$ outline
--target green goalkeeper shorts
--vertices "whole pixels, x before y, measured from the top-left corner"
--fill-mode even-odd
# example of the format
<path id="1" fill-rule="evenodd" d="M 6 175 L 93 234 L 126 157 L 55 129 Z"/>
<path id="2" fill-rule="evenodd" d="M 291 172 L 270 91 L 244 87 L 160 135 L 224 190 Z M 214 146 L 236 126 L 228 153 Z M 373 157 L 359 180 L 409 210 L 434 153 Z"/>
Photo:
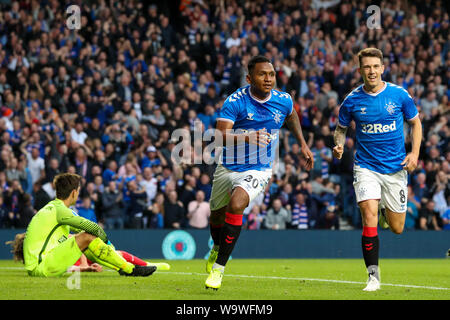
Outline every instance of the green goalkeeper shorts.
<path id="1" fill-rule="evenodd" d="M 76 261 L 81 257 L 82 253 L 76 242 L 75 237 L 71 237 L 58 245 L 52 249 L 43 257 L 41 263 L 32 271 L 28 274 L 32 276 L 49 277 L 55 277 L 60 276 L 66 272 L 68 268 L 75 264 Z"/>

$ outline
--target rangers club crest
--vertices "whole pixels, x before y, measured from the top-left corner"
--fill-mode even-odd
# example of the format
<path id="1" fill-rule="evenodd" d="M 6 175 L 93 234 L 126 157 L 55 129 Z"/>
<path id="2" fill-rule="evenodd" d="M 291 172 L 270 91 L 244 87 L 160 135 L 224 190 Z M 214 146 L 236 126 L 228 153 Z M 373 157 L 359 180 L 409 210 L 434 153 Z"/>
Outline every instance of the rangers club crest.
<path id="1" fill-rule="evenodd" d="M 281 118 L 282 114 L 281 115 L 280 111 L 276 110 L 277 111 L 273 112 L 273 118 L 274 120 L 277 124 L 281 122 Z"/>
<path id="2" fill-rule="evenodd" d="M 388 113 L 392 115 L 393 113 L 394 115 L 396 105 L 391 102 L 389 102 L 385 107 Z"/>

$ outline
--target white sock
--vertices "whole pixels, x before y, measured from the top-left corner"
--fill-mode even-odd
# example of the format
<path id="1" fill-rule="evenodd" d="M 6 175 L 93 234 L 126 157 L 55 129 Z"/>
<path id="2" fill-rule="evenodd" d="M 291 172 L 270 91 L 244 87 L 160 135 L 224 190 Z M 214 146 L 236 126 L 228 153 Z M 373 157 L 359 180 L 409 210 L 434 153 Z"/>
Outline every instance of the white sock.
<path id="1" fill-rule="evenodd" d="M 223 272 L 224 272 L 225 266 L 220 265 L 216 263 L 214 263 L 212 267 L 212 269 L 219 269 Z"/>

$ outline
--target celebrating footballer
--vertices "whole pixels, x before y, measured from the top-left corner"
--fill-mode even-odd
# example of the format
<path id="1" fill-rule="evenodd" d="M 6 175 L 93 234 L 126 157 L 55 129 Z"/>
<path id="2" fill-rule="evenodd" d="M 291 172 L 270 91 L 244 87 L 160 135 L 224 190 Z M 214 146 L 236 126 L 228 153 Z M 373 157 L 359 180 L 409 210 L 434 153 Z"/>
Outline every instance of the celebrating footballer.
<path id="1" fill-rule="evenodd" d="M 285 122 L 301 146 L 301 152 L 306 161 L 305 166 L 307 170 L 312 169 L 314 162 L 313 156 L 303 136 L 298 115 L 294 108 L 291 96 L 287 93 L 274 90 L 276 76 L 274 68 L 270 60 L 263 56 L 254 56 L 249 60 L 246 80 L 250 84 L 237 90 L 226 99 L 220 113 L 216 127 L 221 133 L 224 145 L 221 164 L 219 163 L 214 174 L 210 204 L 211 213 L 210 220 L 210 230 L 214 245 L 210 253 L 206 268 L 209 275 L 205 284 L 206 288 L 216 289 L 220 288 L 225 266 L 240 234 L 244 210 L 259 193 L 263 192 L 272 174 L 272 168 L 276 149 L 279 139 L 278 131 Z"/>
<path id="2" fill-rule="evenodd" d="M 375 48 L 365 48 L 358 53 L 359 65 L 359 71 L 364 83 L 356 88 L 345 98 L 340 107 L 339 114 L 339 123 L 334 134 L 335 146 L 332 153 L 337 159 L 341 159 L 343 152 L 347 129 L 353 120 L 356 126 L 356 151 L 354 163 L 354 188 L 357 202 L 361 211 L 363 227 L 362 238 L 362 246 L 363 256 L 369 277 L 365 291 L 375 291 L 380 289 L 380 273 L 378 265 L 379 251 L 379 241 L 377 229 L 378 221 L 382 228 L 388 228 L 396 234 L 401 234 L 404 228 L 407 206 L 407 180 L 408 172 L 412 172 L 417 165 L 422 135 L 422 128 L 417 109 L 413 100 L 406 90 L 399 86 L 382 80 L 382 75 L 384 71 L 382 51 Z M 412 151 L 406 155 L 404 133 L 403 129 L 404 117 L 411 127 L 412 141 Z"/>

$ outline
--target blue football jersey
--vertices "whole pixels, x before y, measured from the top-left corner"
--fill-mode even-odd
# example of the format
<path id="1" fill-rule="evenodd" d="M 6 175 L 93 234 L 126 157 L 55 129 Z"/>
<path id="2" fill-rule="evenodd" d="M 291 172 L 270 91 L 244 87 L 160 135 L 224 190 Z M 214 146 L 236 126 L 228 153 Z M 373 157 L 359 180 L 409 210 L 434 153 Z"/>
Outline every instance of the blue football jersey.
<path id="1" fill-rule="evenodd" d="M 263 101 L 259 100 L 251 95 L 249 85 L 248 85 L 237 90 L 226 99 L 221 109 L 217 120 L 223 120 L 232 122 L 234 133 L 240 133 L 247 132 L 251 130 L 257 131 L 265 128 L 271 135 L 270 143 L 266 146 L 260 147 L 256 145 L 245 143 L 239 143 L 233 147 L 224 145 L 222 153 L 222 165 L 230 170 L 240 172 L 250 170 L 256 170 L 263 171 L 272 168 L 279 140 L 279 131 L 287 116 L 289 116 L 293 110 L 293 102 L 291 96 L 287 93 L 279 91 L 273 89 L 268 97 Z"/>
<path id="2" fill-rule="evenodd" d="M 356 125 L 356 146 L 355 165 L 381 173 L 392 173 L 402 170 L 403 166 L 401 164 L 406 155 L 403 126 L 404 116 L 407 120 L 411 120 L 419 114 L 412 98 L 404 88 L 385 81 L 385 87 L 375 94 L 365 92 L 362 85 L 353 90 L 344 100 L 341 105 L 339 112 L 339 124 L 345 127 L 349 126 L 351 120 L 354 120 Z"/>

